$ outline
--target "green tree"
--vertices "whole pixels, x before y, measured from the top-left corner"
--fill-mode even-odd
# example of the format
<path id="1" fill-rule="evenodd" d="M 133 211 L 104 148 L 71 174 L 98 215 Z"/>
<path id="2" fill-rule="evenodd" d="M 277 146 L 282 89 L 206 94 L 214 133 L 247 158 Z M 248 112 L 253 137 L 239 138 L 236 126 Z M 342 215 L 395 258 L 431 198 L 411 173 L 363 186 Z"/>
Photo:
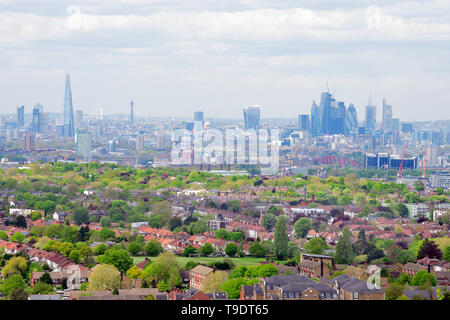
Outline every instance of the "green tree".
<path id="1" fill-rule="evenodd" d="M 261 224 L 268 232 L 272 231 L 277 222 L 276 216 L 270 213 L 265 213 L 267 214 L 264 214 L 261 220 Z"/>
<path id="2" fill-rule="evenodd" d="M 155 239 L 150 239 L 146 245 L 145 244 L 144 250 L 148 256 L 157 256 L 163 252 L 164 250 L 161 244 Z"/>
<path id="3" fill-rule="evenodd" d="M 28 262 L 25 258 L 21 257 L 11 257 L 5 265 L 2 270 L 3 277 L 7 277 L 14 274 L 18 274 L 24 277 L 28 268 Z"/>
<path id="4" fill-rule="evenodd" d="M 131 242 L 133 243 L 129 243 L 128 248 L 129 253 L 134 256 L 138 255 L 143 249 L 143 245 L 137 242 Z"/>
<path id="5" fill-rule="evenodd" d="M 323 254 L 323 253 L 327 246 L 326 242 L 320 237 L 314 237 L 307 242 L 304 247 L 305 249 L 306 250 L 313 254 Z"/>
<path id="6" fill-rule="evenodd" d="M 115 266 L 119 271 L 126 272 L 133 264 L 133 260 L 127 250 L 113 247 L 109 249 L 102 255 L 97 257 L 98 262 L 102 264 L 109 264 Z"/>
<path id="7" fill-rule="evenodd" d="M 284 215 L 281 215 L 279 218 L 275 227 L 274 238 L 274 245 L 275 255 L 278 260 L 284 260 L 287 258 L 288 254 L 288 244 L 289 240 L 288 235 L 286 229 L 286 219 Z"/>
<path id="8" fill-rule="evenodd" d="M 229 235 L 227 230 L 225 229 L 218 229 L 217 231 L 216 229 L 215 236 L 216 238 L 221 239 L 227 240 L 229 239 Z"/>
<path id="9" fill-rule="evenodd" d="M 391 283 L 385 290 L 385 299 L 388 300 L 395 300 L 401 296 L 403 292 L 404 287 L 401 285 L 395 283 Z"/>
<path id="10" fill-rule="evenodd" d="M 232 243 L 228 243 L 226 246 L 225 251 L 226 255 L 234 257 L 232 256 L 235 256 L 237 254 L 238 248 L 236 244 Z"/>
<path id="11" fill-rule="evenodd" d="M 294 230 L 297 238 L 305 238 L 309 231 L 312 227 L 312 223 L 311 223 L 310 219 L 306 218 L 307 217 L 302 217 L 295 222 L 294 226 Z"/>
<path id="12" fill-rule="evenodd" d="M 159 284 L 162 280 L 172 289 L 176 286 L 181 284 L 181 279 L 179 274 L 180 268 L 178 263 L 174 254 L 170 252 L 165 252 L 157 257 L 155 260 L 144 269 L 144 274 L 146 278 Z"/>
<path id="13" fill-rule="evenodd" d="M 81 225 L 85 223 L 89 222 L 89 211 L 88 209 L 84 207 L 81 207 L 74 210 L 73 219 L 77 225 Z"/>
<path id="14" fill-rule="evenodd" d="M 265 257 L 267 253 L 266 248 L 262 245 L 260 241 L 256 241 L 250 246 L 249 250 L 250 254 L 257 257 Z"/>
<path id="15" fill-rule="evenodd" d="M 447 246 L 444 251 L 444 252 L 443 256 L 446 261 L 450 261 L 450 246 Z"/>
<path id="16" fill-rule="evenodd" d="M 186 246 L 182 253 L 182 256 L 187 257 L 188 257 L 192 254 L 197 254 L 197 249 L 191 245 Z"/>
<path id="17" fill-rule="evenodd" d="M 28 300 L 28 297 L 29 295 L 27 291 L 25 291 L 23 287 L 19 287 L 12 292 L 9 297 L 10 300 Z"/>
<path id="18" fill-rule="evenodd" d="M 91 274 L 89 275 L 88 286 L 88 291 L 103 291 L 107 290 L 109 291 L 121 288 L 121 275 L 119 271 L 115 266 L 108 264 L 97 264 L 92 270 Z"/>
<path id="19" fill-rule="evenodd" d="M 49 272 L 45 272 L 39 279 L 40 282 L 51 285 L 53 284 L 53 282 L 51 278 L 51 276 Z"/>
<path id="20" fill-rule="evenodd" d="M 405 273 L 401 273 L 398 277 L 395 282 L 398 284 L 403 285 L 411 285 L 413 280 L 411 276 L 411 275 Z"/>
<path id="21" fill-rule="evenodd" d="M 200 248 L 200 252 L 203 256 L 207 256 L 213 254 L 215 250 L 214 250 L 213 246 L 209 243 L 206 243 Z"/>
<path id="22" fill-rule="evenodd" d="M 429 273 L 428 273 L 424 270 L 419 270 L 415 275 L 412 280 L 412 285 L 415 286 L 419 286 L 419 287 L 427 284 L 428 283 L 432 286 L 436 286 L 437 284 L 437 282 L 435 276 Z"/>
<path id="23" fill-rule="evenodd" d="M 99 222 L 101 226 L 105 228 L 109 228 L 111 225 L 111 218 L 108 216 L 103 216 L 101 217 Z"/>
<path id="24" fill-rule="evenodd" d="M 231 299 L 237 299 L 239 298 L 242 285 L 252 285 L 259 282 L 259 280 L 257 279 L 247 279 L 240 277 L 238 278 L 232 279 L 225 281 L 222 285 L 222 290 L 226 292 L 227 292 L 228 298 Z"/>
<path id="25" fill-rule="evenodd" d="M 107 244 L 101 243 L 94 249 L 94 254 L 97 255 L 103 255 L 106 251 L 108 248 Z"/>
<path id="26" fill-rule="evenodd" d="M 26 236 L 19 232 L 14 233 L 10 238 L 10 241 L 14 242 L 21 243 L 26 239 Z"/>
<path id="27" fill-rule="evenodd" d="M 39 281 L 30 289 L 31 294 L 48 294 L 54 291 L 54 289 L 52 285 L 41 281 Z"/>
<path id="28" fill-rule="evenodd" d="M 338 242 L 336 246 L 335 259 L 336 264 L 351 264 L 354 258 L 354 254 L 352 246 L 351 238 L 351 234 L 347 226 L 345 228 L 342 235 L 338 237 Z"/>
<path id="29" fill-rule="evenodd" d="M 2 285 L 0 285 L 0 291 L 4 294 L 8 296 L 15 290 L 20 287 L 25 288 L 26 285 L 21 275 L 17 274 L 12 274 L 11 276 L 7 277 L 4 281 Z"/>

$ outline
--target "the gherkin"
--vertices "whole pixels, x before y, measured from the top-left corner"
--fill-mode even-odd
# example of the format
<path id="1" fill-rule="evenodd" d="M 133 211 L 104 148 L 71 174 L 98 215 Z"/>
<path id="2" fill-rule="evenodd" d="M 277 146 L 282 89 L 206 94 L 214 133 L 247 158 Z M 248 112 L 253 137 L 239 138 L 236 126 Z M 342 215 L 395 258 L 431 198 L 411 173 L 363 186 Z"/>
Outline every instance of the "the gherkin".
<path id="1" fill-rule="evenodd" d="M 70 77 L 68 73 L 66 76 L 65 92 L 64 109 L 64 117 L 63 121 L 64 129 L 64 136 L 69 137 L 74 137 L 75 133 L 74 132 L 74 117 L 73 113 L 72 96 L 70 82 Z"/>

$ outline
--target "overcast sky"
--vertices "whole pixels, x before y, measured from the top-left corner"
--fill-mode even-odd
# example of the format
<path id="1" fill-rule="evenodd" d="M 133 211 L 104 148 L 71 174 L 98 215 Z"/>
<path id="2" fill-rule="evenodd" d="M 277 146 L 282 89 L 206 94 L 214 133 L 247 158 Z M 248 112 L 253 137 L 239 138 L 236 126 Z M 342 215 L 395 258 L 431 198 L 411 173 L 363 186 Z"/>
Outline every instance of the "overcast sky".
<path id="1" fill-rule="evenodd" d="M 65 74 L 70 72 L 74 107 L 88 113 L 101 106 L 107 114 L 128 112 L 131 98 L 135 103 L 135 115 L 162 116 L 192 116 L 194 111 L 203 110 L 206 117 L 242 118 L 242 107 L 260 104 L 263 108 L 262 117 L 295 117 L 301 113 L 309 113 L 313 99 L 319 102 L 320 94 L 328 85 L 337 100 L 355 104 L 360 120 L 364 115 L 370 92 L 380 120 L 382 100 L 385 96 L 393 108 L 393 115 L 404 121 L 450 119 L 450 0 L 420 1 L 393 0 L 385 1 L 348 0 L 86 0 L 79 1 L 50 0 L 0 0 L 0 113 L 13 113 L 17 105 L 25 104 L 27 114 L 38 101 L 50 112 L 63 112 Z"/>

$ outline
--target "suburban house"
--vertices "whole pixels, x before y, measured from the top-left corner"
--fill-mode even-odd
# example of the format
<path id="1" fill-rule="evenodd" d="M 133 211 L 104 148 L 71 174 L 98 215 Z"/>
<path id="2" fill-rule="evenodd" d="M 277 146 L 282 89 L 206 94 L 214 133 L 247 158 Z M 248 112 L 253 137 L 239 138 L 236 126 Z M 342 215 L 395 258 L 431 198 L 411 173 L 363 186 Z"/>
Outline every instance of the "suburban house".
<path id="1" fill-rule="evenodd" d="M 404 273 L 408 274 L 412 277 L 414 277 L 417 272 L 421 270 L 424 270 L 428 272 L 428 267 L 426 266 L 414 263 L 408 262 L 407 264 L 403 265 L 401 272 Z"/>
<path id="2" fill-rule="evenodd" d="M 338 293 L 339 300 L 385 300 L 385 294 L 383 290 L 374 288 L 372 289 L 368 287 L 366 282 L 359 279 L 354 278 L 346 274 L 342 274 L 338 276 L 327 281 L 333 288 L 337 289 Z"/>
<path id="3" fill-rule="evenodd" d="M 264 294 L 264 300 L 272 300 L 275 294 L 279 298 L 277 290 L 278 288 L 293 282 L 308 282 L 310 283 L 314 281 L 303 275 L 295 276 L 297 275 L 277 275 L 267 278 L 262 278 L 260 281 L 260 285 L 263 290 Z"/>
<path id="4" fill-rule="evenodd" d="M 263 300 L 264 298 L 264 292 L 258 283 L 253 285 L 243 285 L 241 288 L 240 296 L 240 300 Z"/>
<path id="5" fill-rule="evenodd" d="M 337 289 L 331 287 L 322 283 L 318 283 L 312 280 L 301 282 L 292 282 L 281 287 L 277 287 L 277 295 L 283 300 L 337 300 L 338 298 Z"/>
<path id="6" fill-rule="evenodd" d="M 190 286 L 188 286 L 192 289 L 196 289 L 200 290 L 202 288 L 203 282 L 207 275 L 208 275 L 213 272 L 214 272 L 214 269 L 201 265 L 197 265 L 197 266 L 193 268 L 190 272 Z"/>
<path id="7" fill-rule="evenodd" d="M 73 276 L 73 273 L 70 273 L 66 271 L 55 271 L 53 272 L 49 272 L 51 278 L 54 286 L 62 285 L 62 284 L 65 278 L 66 282 L 69 277 Z M 89 275 L 90 275 L 90 271 L 85 269 L 80 269 L 80 273 L 79 277 L 80 281 L 80 284 L 88 281 Z M 31 277 L 31 286 L 34 286 L 39 280 L 45 272 L 32 272 Z"/>

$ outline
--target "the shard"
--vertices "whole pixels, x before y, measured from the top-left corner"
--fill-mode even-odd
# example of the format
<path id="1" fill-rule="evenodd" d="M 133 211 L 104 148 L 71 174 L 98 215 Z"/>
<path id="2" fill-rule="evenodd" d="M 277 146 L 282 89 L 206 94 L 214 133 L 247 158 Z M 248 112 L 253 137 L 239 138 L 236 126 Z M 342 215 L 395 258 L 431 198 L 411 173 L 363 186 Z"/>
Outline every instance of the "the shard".
<path id="1" fill-rule="evenodd" d="M 70 84 L 70 78 L 69 74 L 67 74 L 66 79 L 65 91 L 64 110 L 64 120 L 63 124 L 64 128 L 64 136 L 69 137 L 74 137 L 74 117 L 73 113 L 72 96 Z"/>

